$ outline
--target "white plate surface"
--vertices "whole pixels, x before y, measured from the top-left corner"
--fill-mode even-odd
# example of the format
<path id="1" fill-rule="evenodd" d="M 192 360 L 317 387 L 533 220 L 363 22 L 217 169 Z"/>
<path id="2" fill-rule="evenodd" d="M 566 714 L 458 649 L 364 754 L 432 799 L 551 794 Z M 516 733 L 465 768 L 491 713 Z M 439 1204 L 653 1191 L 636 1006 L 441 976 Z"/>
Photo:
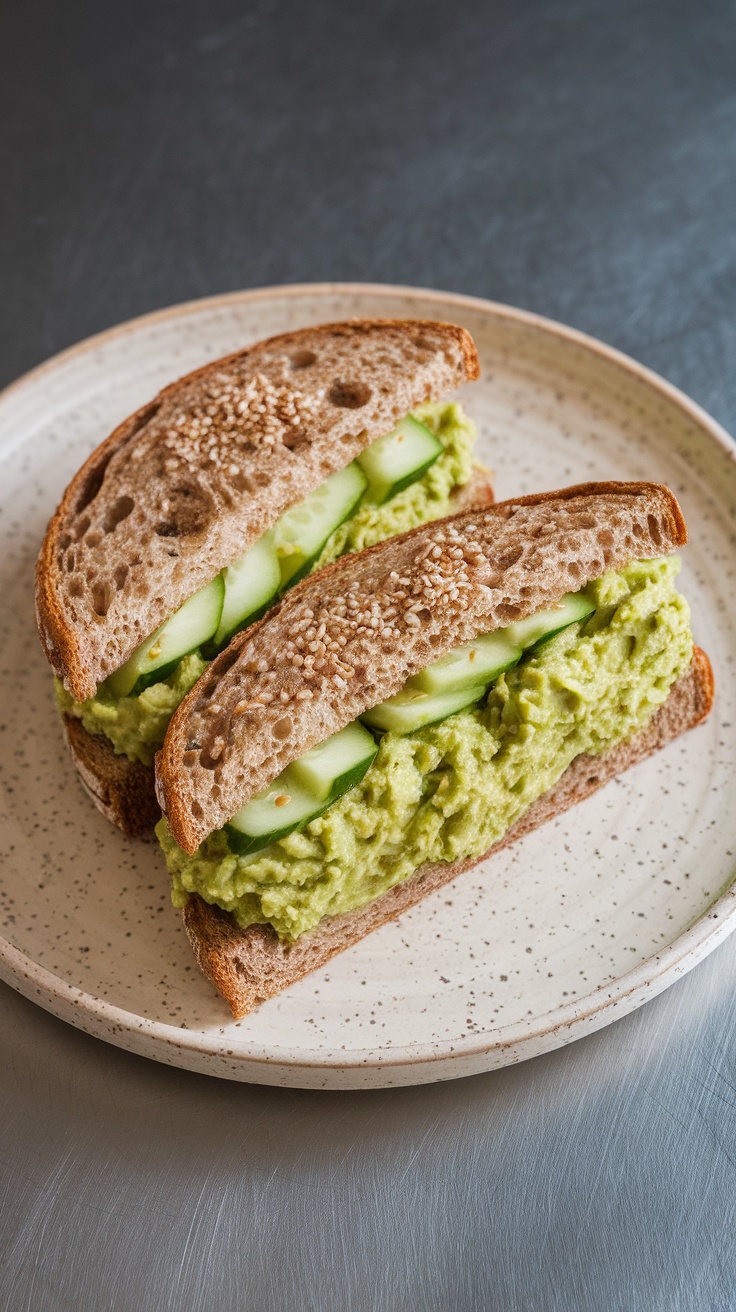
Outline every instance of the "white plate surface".
<path id="1" fill-rule="evenodd" d="M 198 302 L 148 316 L 83 343 L 29 374 L 0 397 L 0 570 L 6 629 L 0 673 L 0 975 L 29 998 L 92 1034 L 154 1059 L 227 1078 L 285 1085 L 338 1088 L 412 1084 L 465 1075 L 522 1060 L 587 1034 L 639 1006 L 687 971 L 736 926 L 734 767 L 734 620 L 736 472 L 733 443 L 693 402 L 632 361 L 571 330 L 533 316 L 470 298 L 401 288 L 331 285 L 268 289 Z M 641 478 L 667 482 L 681 499 L 690 533 L 681 585 L 691 601 L 695 637 L 710 653 L 716 672 L 717 702 L 709 721 L 560 819 L 462 877 L 242 1022 L 228 1022 L 226 1009 L 197 970 L 168 896 L 167 876 L 156 845 L 123 839 L 91 806 L 79 786 L 55 720 L 49 675 L 32 622 L 33 563 L 48 517 L 82 458 L 121 420 L 172 378 L 274 331 L 355 315 L 438 317 L 467 325 L 478 343 L 484 375 L 464 397 L 480 428 L 480 454 L 495 469 L 498 498 L 594 479 Z"/>

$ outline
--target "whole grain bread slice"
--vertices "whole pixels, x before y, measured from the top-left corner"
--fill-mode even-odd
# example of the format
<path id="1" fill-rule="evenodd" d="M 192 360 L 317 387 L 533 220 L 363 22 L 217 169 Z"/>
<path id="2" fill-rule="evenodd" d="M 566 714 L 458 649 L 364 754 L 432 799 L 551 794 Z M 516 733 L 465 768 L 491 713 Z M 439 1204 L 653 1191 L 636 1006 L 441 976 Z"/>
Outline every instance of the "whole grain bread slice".
<path id="1" fill-rule="evenodd" d="M 48 659 L 70 693 L 80 702 L 93 695 L 99 683 L 126 660 L 137 646 L 196 591 L 250 547 L 289 506 L 302 499 L 420 402 L 440 397 L 479 375 L 477 352 L 468 332 L 455 325 L 431 321 L 356 320 L 310 328 L 275 337 L 215 362 L 175 382 L 117 428 L 88 459 L 68 487 L 46 533 L 37 566 L 36 607 L 38 628 Z"/>
<path id="2" fill-rule="evenodd" d="M 115 753 L 112 743 L 101 733 L 93 734 L 87 731 L 80 719 L 71 714 L 65 714 L 63 720 L 66 740 L 85 791 L 106 818 L 128 836 L 137 837 L 151 835 L 161 813 L 156 795 L 154 767 Z M 490 472 L 478 464 L 467 484 L 456 488 L 450 497 L 454 511 L 493 504 L 493 491 Z"/>
<path id="3" fill-rule="evenodd" d="M 175 839 L 186 852 L 193 853 L 208 834 L 224 825 L 251 796 L 269 784 L 292 760 L 400 690 L 409 676 L 460 643 L 553 604 L 565 593 L 633 560 L 667 554 L 686 541 L 685 525 L 675 496 L 657 484 L 610 482 L 518 498 L 437 521 L 340 560 L 295 587 L 265 618 L 238 636 L 205 672 L 174 714 L 156 764 L 158 797 Z"/>
<path id="4" fill-rule="evenodd" d="M 480 856 L 455 862 L 426 865 L 361 909 L 324 919 L 312 933 L 303 935 L 292 945 L 281 942 L 270 926 L 254 925 L 242 930 L 230 914 L 192 894 L 182 910 L 183 924 L 200 968 L 230 1006 L 235 1019 L 243 1018 L 264 1000 L 273 997 L 338 954 L 464 872 L 577 803 L 705 718 L 713 702 L 713 676 L 708 657 L 696 647 L 691 668 L 675 683 L 666 702 L 657 710 L 643 730 L 599 756 L 582 755 L 574 760 L 555 786 L 534 803 L 490 850 Z"/>

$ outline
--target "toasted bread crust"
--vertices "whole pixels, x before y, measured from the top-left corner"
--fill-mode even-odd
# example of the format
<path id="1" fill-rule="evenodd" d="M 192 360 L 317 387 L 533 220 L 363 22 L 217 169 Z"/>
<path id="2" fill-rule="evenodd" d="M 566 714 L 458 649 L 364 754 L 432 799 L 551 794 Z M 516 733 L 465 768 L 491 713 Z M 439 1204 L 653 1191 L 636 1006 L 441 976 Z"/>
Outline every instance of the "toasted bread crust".
<path id="1" fill-rule="evenodd" d="M 102 734 L 90 734 L 78 718 L 67 714 L 64 718 L 65 736 L 85 790 L 107 819 L 128 836 L 149 836 L 162 813 L 156 797 L 154 769 L 115 753 L 112 743 Z M 475 506 L 479 508 L 493 503 L 494 497 L 490 472 L 478 464 L 467 484 L 457 487 L 452 494 L 453 507 L 458 511 Z"/>
<path id="2" fill-rule="evenodd" d="M 701 649 L 695 648 L 692 666 L 674 685 L 666 702 L 658 709 L 644 729 L 599 757 L 578 756 L 555 786 L 527 811 L 488 852 L 477 858 L 423 866 L 409 879 L 393 887 L 366 907 L 322 921 L 314 932 L 302 936 L 292 946 L 281 942 L 269 926 L 254 925 L 242 930 L 228 913 L 192 894 L 182 911 L 183 924 L 200 968 L 229 1005 L 236 1020 L 243 1017 L 263 1001 L 274 996 L 401 913 L 470 868 L 587 797 L 617 775 L 646 758 L 676 736 L 700 723 L 707 715 L 713 702 L 714 682 L 709 659 Z"/>
<path id="3" fill-rule="evenodd" d="M 394 695 L 412 674 L 460 643 L 545 607 L 608 570 L 621 569 L 633 559 L 667 554 L 686 541 L 685 525 L 676 499 L 668 489 L 651 483 L 610 483 L 585 485 L 515 499 L 434 522 L 342 559 L 293 588 L 269 614 L 238 636 L 212 664 L 176 710 L 155 765 L 159 800 L 177 843 L 189 853 L 298 756 L 360 716 L 368 708 Z"/>
<path id="4" fill-rule="evenodd" d="M 477 353 L 469 333 L 455 325 L 415 320 L 356 320 L 311 328 L 274 337 L 208 365 L 175 382 L 118 427 L 90 456 L 68 487 L 46 533 L 36 569 L 36 611 L 39 634 L 50 664 L 76 700 L 84 700 L 162 621 L 263 534 L 287 507 L 299 501 L 420 402 L 442 395 L 479 376 Z"/>

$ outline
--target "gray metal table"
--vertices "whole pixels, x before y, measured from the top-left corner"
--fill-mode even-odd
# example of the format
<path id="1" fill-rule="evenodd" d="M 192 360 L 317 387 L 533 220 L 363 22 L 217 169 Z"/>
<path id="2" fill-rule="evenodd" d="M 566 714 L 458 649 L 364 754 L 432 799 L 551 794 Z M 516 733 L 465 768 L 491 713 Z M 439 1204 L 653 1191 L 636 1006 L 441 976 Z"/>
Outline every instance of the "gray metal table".
<path id="1" fill-rule="evenodd" d="M 51 353 L 116 321 L 168 303 L 235 287 L 330 278 L 416 283 L 491 296 L 568 321 L 632 353 L 684 388 L 729 427 L 736 428 L 736 225 L 736 10 L 727 1 L 615 0 L 330 3 L 132 0 L 114 6 L 8 0 L 0 16 L 1 249 L 0 374 L 7 381 Z M 645 1009 L 581 1043 L 517 1068 L 445 1085 L 385 1092 L 320 1095 L 231 1085 L 158 1066 L 86 1038 L 0 985 L 0 1308 L 7 1312 L 287 1309 L 482 1309 L 497 1312 L 705 1312 L 736 1307 L 736 1039 L 736 940 L 730 940 L 683 981 Z"/>

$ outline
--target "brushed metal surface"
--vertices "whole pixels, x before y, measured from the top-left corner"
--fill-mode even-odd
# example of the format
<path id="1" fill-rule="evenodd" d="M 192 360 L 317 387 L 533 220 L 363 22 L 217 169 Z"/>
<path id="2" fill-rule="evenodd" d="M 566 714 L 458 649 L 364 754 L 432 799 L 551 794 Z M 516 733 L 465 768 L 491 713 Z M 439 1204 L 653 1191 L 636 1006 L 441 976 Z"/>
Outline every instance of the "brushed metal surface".
<path id="1" fill-rule="evenodd" d="M 680 385 L 732 430 L 736 427 L 736 203 L 735 13 L 728 1 L 472 0 L 374 0 L 374 4 L 274 0 L 55 5 L 49 0 L 10 1 L 0 13 L 0 374 L 5 381 L 82 336 L 156 306 L 239 286 L 334 277 L 433 285 L 493 297 L 565 320 L 625 349 Z M 736 1306 L 736 1135 L 735 944 L 732 940 L 661 998 L 604 1032 L 523 1066 L 446 1085 L 393 1091 L 324 1095 L 231 1085 L 155 1065 L 89 1039 L 0 987 L 0 1309 L 4 1312 L 281 1309 L 413 1309 L 503 1312 L 723 1312 Z"/>

